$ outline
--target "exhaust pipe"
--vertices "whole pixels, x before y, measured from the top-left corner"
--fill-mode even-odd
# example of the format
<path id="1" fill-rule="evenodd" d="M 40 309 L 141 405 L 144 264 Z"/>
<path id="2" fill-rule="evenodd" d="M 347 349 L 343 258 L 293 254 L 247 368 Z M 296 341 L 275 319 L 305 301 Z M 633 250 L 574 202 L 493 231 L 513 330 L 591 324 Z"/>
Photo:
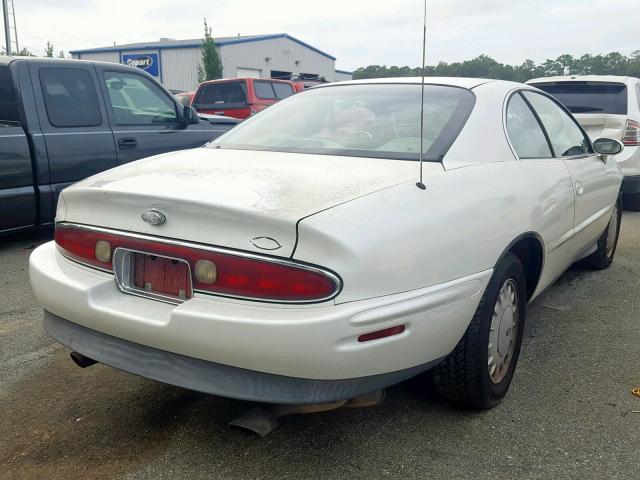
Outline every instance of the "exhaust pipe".
<path id="1" fill-rule="evenodd" d="M 383 401 L 384 395 L 384 390 L 379 390 L 374 392 L 350 399 L 330 403 L 316 404 L 272 405 L 266 404 L 254 407 L 239 417 L 229 422 L 229 426 L 252 432 L 264 437 L 275 429 L 278 425 L 279 418 L 290 415 L 323 412 L 337 409 L 342 407 L 349 408 L 364 408 L 378 405 Z"/>
<path id="2" fill-rule="evenodd" d="M 84 369 L 88 367 L 97 363 L 97 361 L 87 357 L 73 350 L 70 354 L 71 358 L 77 366 Z"/>

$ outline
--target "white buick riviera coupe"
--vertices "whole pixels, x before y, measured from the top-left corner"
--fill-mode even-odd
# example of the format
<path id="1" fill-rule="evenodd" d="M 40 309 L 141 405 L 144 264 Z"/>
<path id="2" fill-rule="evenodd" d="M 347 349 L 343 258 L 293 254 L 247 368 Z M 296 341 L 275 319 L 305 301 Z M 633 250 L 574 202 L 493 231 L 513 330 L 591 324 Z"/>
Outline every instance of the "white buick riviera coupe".
<path id="1" fill-rule="evenodd" d="M 522 341 L 526 305 L 578 259 L 599 270 L 609 266 L 615 253 L 621 216 L 618 198 L 623 178 L 613 156 L 624 147 L 616 139 L 591 140 L 563 105 L 535 87 L 503 81 L 456 78 L 427 78 L 423 93 L 419 78 L 402 78 L 328 84 L 299 93 L 254 116 L 203 148 L 160 155 L 106 171 L 65 189 L 59 199 L 54 240 L 39 247 L 30 256 L 30 279 L 43 309 L 46 332 L 73 351 L 72 356 L 81 366 L 96 362 L 171 384 L 222 396 L 280 404 L 316 404 L 357 397 L 433 369 L 432 377 L 440 393 L 458 404 L 478 408 L 493 407 L 504 397 L 512 380 Z M 421 93 L 424 115 L 421 145 Z"/>

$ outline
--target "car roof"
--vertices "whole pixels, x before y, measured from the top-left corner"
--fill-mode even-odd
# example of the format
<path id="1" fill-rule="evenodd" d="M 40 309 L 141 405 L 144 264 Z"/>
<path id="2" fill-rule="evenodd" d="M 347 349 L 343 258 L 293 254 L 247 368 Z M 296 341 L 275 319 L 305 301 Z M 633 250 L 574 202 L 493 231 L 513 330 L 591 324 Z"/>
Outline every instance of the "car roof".
<path id="1" fill-rule="evenodd" d="M 112 68 L 137 69 L 127 65 L 112 62 L 108 62 L 92 60 L 61 58 L 56 58 L 28 56 L 0 56 L 0 66 L 5 66 L 15 61 L 36 62 L 43 62 L 57 64 L 66 64 L 85 65 L 92 64 L 108 66 Z"/>
<path id="2" fill-rule="evenodd" d="M 470 89 L 484 83 L 490 82 L 495 80 L 473 78 L 451 77 L 424 77 L 424 84 L 433 84 L 457 86 Z M 420 84 L 423 78 L 419 77 L 387 77 L 385 78 L 376 78 L 338 82 L 324 85 L 364 84 L 404 83 L 411 84 Z"/>
<path id="3" fill-rule="evenodd" d="M 200 85 L 212 84 L 228 82 L 233 82 L 253 80 L 260 81 L 267 81 L 288 83 L 292 83 L 292 81 L 283 79 L 265 78 L 243 77 L 233 77 L 231 78 L 225 78 L 209 80 L 200 83 Z"/>
<path id="4" fill-rule="evenodd" d="M 522 84 L 507 81 L 482 78 L 450 77 L 424 77 L 424 85 L 444 85 L 472 89 L 480 85 L 491 83 L 500 83 L 513 88 L 513 86 L 522 86 Z M 377 78 L 328 83 L 312 87 L 313 88 L 325 88 L 338 85 L 367 84 L 419 84 L 423 81 L 421 77 L 389 77 L 387 78 Z"/>
<path id="5" fill-rule="evenodd" d="M 627 83 L 635 77 L 627 76 L 602 75 L 567 75 L 563 76 L 559 76 L 541 77 L 529 80 L 525 83 L 530 84 L 560 82 L 583 81 L 599 82 L 618 83 Z"/>

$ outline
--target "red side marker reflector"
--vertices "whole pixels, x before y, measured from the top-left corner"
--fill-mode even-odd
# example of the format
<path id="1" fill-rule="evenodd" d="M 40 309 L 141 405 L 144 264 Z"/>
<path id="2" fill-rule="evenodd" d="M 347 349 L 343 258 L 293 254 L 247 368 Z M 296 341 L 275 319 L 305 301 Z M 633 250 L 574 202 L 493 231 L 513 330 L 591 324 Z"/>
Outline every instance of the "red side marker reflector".
<path id="1" fill-rule="evenodd" d="M 400 325 L 361 335 L 358 338 L 358 342 L 365 342 L 387 337 L 400 334 L 405 331 L 405 325 Z"/>

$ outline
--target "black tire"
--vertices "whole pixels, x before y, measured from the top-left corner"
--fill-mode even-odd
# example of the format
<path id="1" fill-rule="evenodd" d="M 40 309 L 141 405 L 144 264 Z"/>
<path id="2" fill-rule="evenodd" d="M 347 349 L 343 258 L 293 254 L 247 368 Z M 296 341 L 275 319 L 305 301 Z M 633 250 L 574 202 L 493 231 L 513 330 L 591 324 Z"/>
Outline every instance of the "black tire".
<path id="1" fill-rule="evenodd" d="M 523 266 L 515 255 L 509 253 L 497 266 L 480 302 L 475 314 L 466 332 L 453 351 L 443 362 L 434 369 L 434 383 L 439 393 L 444 397 L 462 406 L 478 409 L 491 408 L 499 404 L 508 391 L 516 367 L 522 341 L 526 306 L 526 283 Z M 493 313 L 501 288 L 511 278 L 517 286 L 518 312 L 517 335 L 511 361 L 502 379 L 497 383 L 493 382 L 488 370 L 489 352 L 489 337 Z"/>
<path id="2" fill-rule="evenodd" d="M 622 203 L 623 207 L 628 210 L 636 211 L 640 211 L 640 193 L 632 193 L 634 194 L 628 193 L 630 194 L 623 194 Z"/>
<path id="3" fill-rule="evenodd" d="M 608 268 L 612 262 L 616 251 L 621 222 L 622 212 L 620 201 L 618 201 L 615 208 L 610 221 L 607 227 L 599 239 L 597 245 L 597 250 L 592 254 L 585 258 L 586 265 L 595 270 L 600 270 Z M 612 250 L 607 248 L 607 241 L 610 229 L 614 226 L 615 230 L 615 236 Z M 614 222 L 613 214 L 616 216 L 616 221 Z"/>

